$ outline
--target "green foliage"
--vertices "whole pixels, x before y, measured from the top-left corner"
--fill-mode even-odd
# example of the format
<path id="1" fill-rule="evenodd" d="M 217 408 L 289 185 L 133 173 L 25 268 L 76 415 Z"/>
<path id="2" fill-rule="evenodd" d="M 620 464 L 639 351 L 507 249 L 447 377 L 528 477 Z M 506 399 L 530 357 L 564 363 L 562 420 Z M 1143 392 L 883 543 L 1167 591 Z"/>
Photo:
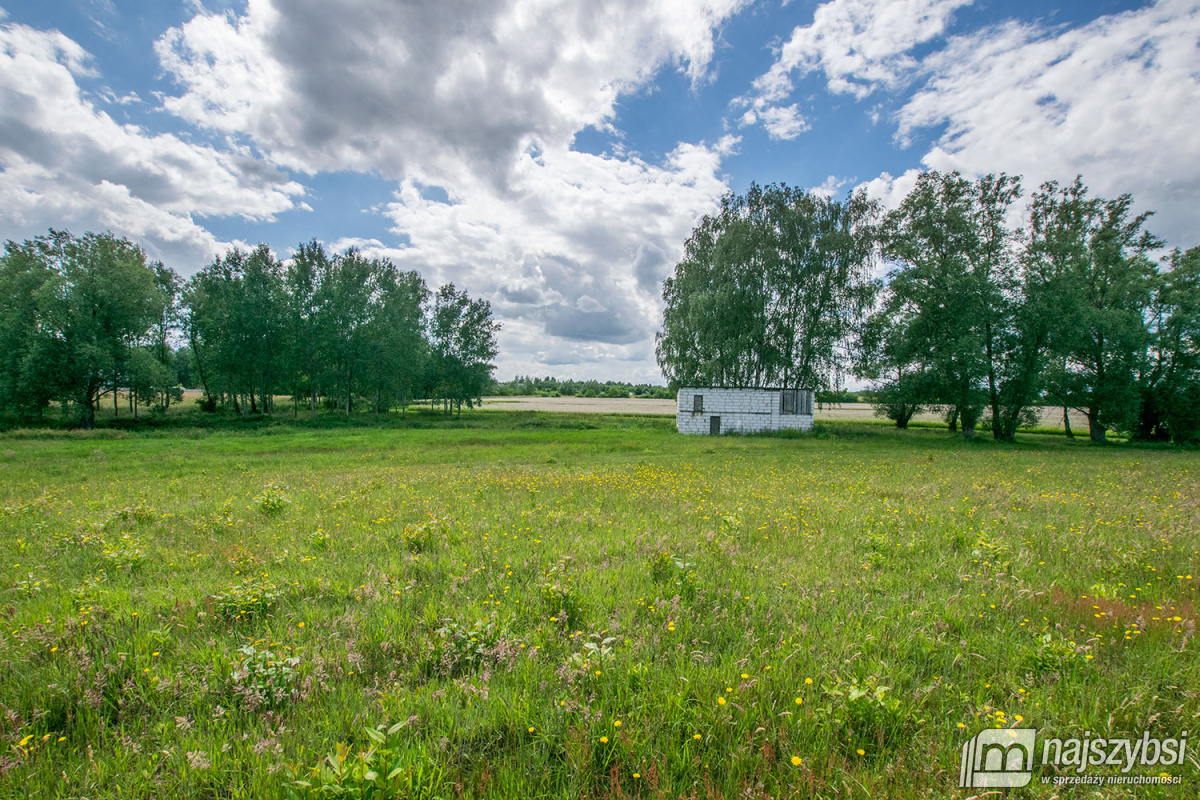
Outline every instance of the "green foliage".
<path id="1" fill-rule="evenodd" d="M 839 678 L 835 684 L 824 690 L 825 702 L 815 710 L 817 715 L 848 753 L 861 749 L 870 755 L 880 755 L 902 744 L 916 722 L 889 686 L 881 685 L 877 676 L 872 675 L 860 683 L 855 676 L 846 681 Z"/>
<path id="2" fill-rule="evenodd" d="M 485 394 L 497 396 L 572 397 L 633 397 L 647 399 L 675 399 L 677 393 L 669 387 L 659 385 L 608 380 L 608 381 L 560 379 L 551 376 L 543 377 L 517 375 L 510 381 L 490 384 Z"/>
<path id="3" fill-rule="evenodd" d="M 259 494 L 254 498 L 254 502 L 261 514 L 268 516 L 277 516 L 283 513 L 290 501 L 282 487 L 274 483 L 267 483 Z"/>
<path id="4" fill-rule="evenodd" d="M 231 680 L 236 687 L 244 693 L 251 693 L 255 698 L 257 704 L 279 705 L 294 687 L 301 658 L 297 656 L 280 657 L 272 649 L 258 649 L 257 642 L 240 647 L 237 652 L 241 655 L 238 667 L 231 675 Z"/>
<path id="5" fill-rule="evenodd" d="M 489 381 L 493 367 L 491 363 L 497 353 L 496 335 L 500 325 L 492 318 L 490 304 L 483 300 L 471 300 L 465 291 L 458 291 L 453 284 L 447 284 L 436 292 L 430 320 L 430 345 L 433 371 L 430 377 L 428 396 L 444 398 L 448 414 L 452 406 L 460 410 L 464 403 L 469 407 L 480 398 Z"/>
<path id="6" fill-rule="evenodd" d="M 288 797 L 297 800 L 315 800 L 327 798 L 344 798 L 348 800 L 431 800 L 447 796 L 443 770 L 438 761 L 422 748 L 412 746 L 405 735 L 405 723 L 396 723 L 386 730 L 370 728 L 364 730 L 369 743 L 366 750 L 342 743 L 317 766 L 305 769 L 298 764 L 290 767 L 293 779 L 288 786 Z"/>
<path id="7" fill-rule="evenodd" d="M 454 620 L 447 620 L 435 631 L 441 641 L 437 656 L 437 668 L 444 675 L 459 675 L 496 662 L 501 657 L 503 649 L 500 645 L 506 641 L 509 635 L 506 629 L 494 620 L 477 620 L 469 626 L 460 623 Z"/>
<path id="8" fill-rule="evenodd" d="M 599 634 L 592 634 L 593 639 L 583 643 L 581 651 L 571 655 L 568 661 L 569 666 L 577 670 L 588 670 L 593 671 L 611 665 L 614 661 L 616 656 L 612 646 L 616 641 L 616 637 L 609 637 L 601 638 Z"/>
<path id="9" fill-rule="evenodd" d="M 132 570 L 144 562 L 147 556 L 144 543 L 131 532 L 122 532 L 117 540 L 107 542 L 103 545 L 102 552 L 104 558 L 115 568 L 119 570 Z"/>
<path id="10" fill-rule="evenodd" d="M 1028 667 L 1033 673 L 1056 672 L 1070 668 L 1083 658 L 1074 644 L 1056 637 L 1049 631 L 1039 637 L 1037 646 L 1027 654 L 1027 661 Z"/>
<path id="11" fill-rule="evenodd" d="M 567 627 L 576 624 L 580 620 L 582 608 L 578 594 L 573 591 L 573 578 L 567 571 L 566 564 L 564 560 L 548 570 L 545 576 L 546 580 L 541 584 L 541 596 L 543 611 L 555 621 Z"/>
<path id="12" fill-rule="evenodd" d="M 668 593 L 675 593 L 686 599 L 692 599 L 695 595 L 697 582 L 695 568 L 695 562 L 683 560 L 664 550 L 654 552 L 650 562 L 650 571 L 653 581 L 664 588 Z"/>
<path id="13" fill-rule="evenodd" d="M 97 404 L 105 393 L 115 394 L 120 385 L 140 387 L 154 395 L 174 385 L 174 376 L 146 349 L 153 340 L 154 323 L 162 320 L 172 299 L 160 279 L 173 274 L 160 265 L 147 266 L 144 253 L 130 242 L 108 234 L 88 234 L 78 238 L 65 231 L 51 230 L 49 234 L 19 244 L 9 241 L 0 260 L 0 394 L 0 409 L 28 420 L 40 419 L 52 401 L 79 407 L 79 424 L 86 428 L 94 425 Z"/>
<path id="14" fill-rule="evenodd" d="M 844 355 L 857 326 L 872 304 L 876 288 L 871 276 L 875 246 L 873 223 L 879 208 L 861 192 L 841 202 L 782 185 L 752 186 L 745 196 L 726 195 L 716 216 L 704 216 L 685 244 L 685 254 L 663 286 L 665 308 L 662 332 L 657 335 L 657 358 L 664 375 L 674 386 L 777 386 L 822 389 L 837 385 L 848 366 Z"/>
<path id="15" fill-rule="evenodd" d="M 281 589 L 274 583 L 262 577 L 249 577 L 237 583 L 230 583 L 223 590 L 212 595 L 208 601 L 214 614 L 228 621 L 241 622 L 259 619 L 273 610 L 282 594 Z"/>
<path id="16" fill-rule="evenodd" d="M 445 534 L 446 524 L 444 520 L 437 518 L 432 518 L 420 523 L 406 525 L 401 532 L 401 539 L 405 547 L 410 553 L 417 554 L 431 550 L 440 538 Z"/>

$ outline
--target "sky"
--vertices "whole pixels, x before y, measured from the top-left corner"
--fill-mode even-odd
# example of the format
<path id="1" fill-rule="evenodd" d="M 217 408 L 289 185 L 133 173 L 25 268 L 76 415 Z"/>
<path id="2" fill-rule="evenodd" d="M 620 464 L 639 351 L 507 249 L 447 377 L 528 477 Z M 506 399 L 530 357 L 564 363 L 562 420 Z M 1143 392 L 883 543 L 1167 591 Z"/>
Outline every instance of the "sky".
<path id="1" fill-rule="evenodd" d="M 1078 174 L 1099 197 L 1133 194 L 1139 210 L 1154 210 L 1149 227 L 1172 247 L 1200 245 L 1200 0 L 1033 2 L 1022 0 L 405 0 L 0 0 L 0 240 L 22 240 L 54 229 L 113 231 L 187 276 L 229 249 L 266 242 L 280 259 L 311 238 L 338 252 L 350 246 L 421 273 L 431 288 L 449 282 L 489 301 L 501 325 L 497 378 L 523 374 L 660 382 L 653 339 L 661 324 L 661 289 L 695 224 L 728 192 L 776 181 L 839 197 L 861 189 L 893 208 L 924 169 L 1022 175 L 1027 196 L 1046 180 L 1069 182 Z"/>

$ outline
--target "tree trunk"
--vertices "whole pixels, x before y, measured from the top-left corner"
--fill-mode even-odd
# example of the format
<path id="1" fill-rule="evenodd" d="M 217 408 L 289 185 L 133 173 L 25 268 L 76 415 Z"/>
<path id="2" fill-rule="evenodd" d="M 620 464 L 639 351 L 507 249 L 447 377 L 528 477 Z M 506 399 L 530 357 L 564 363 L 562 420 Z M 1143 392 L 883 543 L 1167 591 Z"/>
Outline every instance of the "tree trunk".
<path id="1" fill-rule="evenodd" d="M 950 433 L 958 433 L 958 421 L 959 415 L 958 408 L 956 407 L 951 410 L 948 422 L 948 429 Z"/>
<path id="2" fill-rule="evenodd" d="M 374 415 L 377 420 L 379 417 L 379 409 L 381 400 L 380 397 L 380 390 L 377 385 L 376 391 L 375 404 Z"/>
<path id="3" fill-rule="evenodd" d="M 973 409 L 962 409 L 961 416 L 961 424 L 963 440 L 972 441 L 975 439 L 975 431 L 977 416 Z"/>
<path id="4" fill-rule="evenodd" d="M 95 425 L 95 407 L 90 396 L 82 405 L 82 410 L 79 424 L 80 428 L 87 429 L 92 429 Z"/>
<path id="5" fill-rule="evenodd" d="M 988 361 L 988 375 L 990 402 L 992 413 L 992 427 L 994 440 L 1003 438 L 998 394 L 995 371 L 992 342 L 991 321 L 985 322 L 986 348 L 986 354 Z"/>
<path id="6" fill-rule="evenodd" d="M 1100 444 L 1106 443 L 1106 428 L 1098 422 L 1099 409 L 1093 407 L 1088 410 L 1088 418 L 1090 439 L 1093 443 Z"/>
<path id="7" fill-rule="evenodd" d="M 310 391 L 310 419 L 315 419 L 315 399 L 316 397 L 315 388 Z"/>
<path id="8" fill-rule="evenodd" d="M 1069 409 L 1065 404 L 1062 409 L 1063 413 L 1063 421 L 1066 437 L 1073 440 L 1074 436 L 1071 427 L 1069 417 Z"/>
<path id="9" fill-rule="evenodd" d="M 119 417 L 118 394 L 118 381 L 116 373 L 114 373 L 113 382 L 113 394 L 114 418 Z"/>

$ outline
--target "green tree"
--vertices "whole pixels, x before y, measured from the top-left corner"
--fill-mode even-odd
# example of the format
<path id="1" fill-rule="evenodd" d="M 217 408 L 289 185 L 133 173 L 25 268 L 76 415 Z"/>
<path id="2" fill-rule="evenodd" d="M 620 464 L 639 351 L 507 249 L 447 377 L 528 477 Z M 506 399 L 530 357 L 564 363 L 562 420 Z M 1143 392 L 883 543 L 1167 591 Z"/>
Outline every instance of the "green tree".
<path id="1" fill-rule="evenodd" d="M 248 254 L 236 248 L 191 277 L 185 293 L 188 311 L 186 329 L 195 364 L 209 398 L 216 392 L 229 397 L 239 413 L 269 412 L 272 396 L 286 368 L 283 325 L 285 307 L 281 266 L 264 244 Z"/>
<path id="2" fill-rule="evenodd" d="M 20 244 L 8 240 L 0 263 L 0 400 L 5 414 L 27 421 L 40 420 L 45 410 L 57 396 L 58 378 L 54 363 L 52 342 L 39 336 L 40 313 L 39 304 L 39 290 L 51 280 L 50 262 L 44 257 L 38 242 L 28 240 Z"/>
<path id="3" fill-rule="evenodd" d="M 883 312 L 896 318 L 890 328 L 894 341 L 885 348 L 886 362 L 901 373 L 919 371 L 924 379 L 897 382 L 891 390 L 921 391 L 923 396 L 909 398 L 909 402 L 948 405 L 965 438 L 972 438 L 982 410 L 989 407 L 994 437 L 1011 438 L 1021 414 L 1037 397 L 1037 367 L 1045 346 L 1021 337 L 1027 303 L 1023 293 L 1013 235 L 1004 222 L 1020 191 L 1019 179 L 1004 175 L 984 177 L 972 183 L 957 173 L 926 172 L 898 208 L 887 215 L 880 235 L 884 257 L 895 265 L 889 279 Z"/>
<path id="4" fill-rule="evenodd" d="M 1155 278 L 1148 318 L 1149 345 L 1139 383 L 1142 399 L 1137 435 L 1144 439 L 1168 438 L 1181 443 L 1200 441 L 1200 246 L 1185 251 L 1175 249 L 1164 259 L 1163 268 Z"/>
<path id="5" fill-rule="evenodd" d="M 848 345 L 873 299 L 876 286 L 870 277 L 875 249 L 872 224 L 878 209 L 862 192 L 840 202 L 781 185 L 752 186 L 745 196 L 726 195 L 717 215 L 704 217 L 686 242 L 684 255 L 662 288 L 665 302 L 663 329 L 657 336 L 657 359 L 667 379 L 676 385 L 783 386 L 819 389 L 836 386 L 848 363 Z"/>
<path id="6" fill-rule="evenodd" d="M 110 389 L 115 395 L 121 375 L 127 373 L 135 348 L 146 338 L 165 301 L 154 272 L 146 263 L 144 253 L 131 243 L 108 234 L 89 233 L 77 238 L 66 232 L 51 230 L 49 234 L 17 245 L 8 242 L 0 269 L 0 291 L 7 299 L 0 322 L 0 334 L 13 350 L 6 350 L 3 389 L 8 392 L 20 392 L 24 397 L 8 399 L 16 406 L 40 411 L 51 399 L 74 403 L 80 410 L 79 425 L 92 428 L 100 398 Z"/>
<path id="7" fill-rule="evenodd" d="M 414 271 L 400 272 L 387 260 L 375 262 L 373 309 L 365 336 L 367 346 L 366 377 L 374 391 L 376 416 L 382 407 L 398 401 L 403 413 L 421 382 L 428 354 L 424 331 L 424 307 L 430 294 L 421 276 Z"/>
<path id="8" fill-rule="evenodd" d="M 351 249 L 325 262 L 315 297 L 318 310 L 318 334 L 314 343 L 319 348 L 323 367 L 323 383 L 336 392 L 334 396 L 346 415 L 351 415 L 358 385 L 364 377 L 368 360 L 368 327 L 371 320 L 375 265 L 356 250 Z"/>
<path id="9" fill-rule="evenodd" d="M 1133 199 L 1127 194 L 1112 200 L 1090 197 L 1080 177 L 1065 188 L 1049 182 L 1032 198 L 1030 251 L 1041 263 L 1039 270 L 1053 299 L 1048 316 L 1053 322 L 1047 335 L 1059 366 L 1053 372 L 1048 389 L 1060 404 L 1078 409 L 1087 415 L 1092 441 L 1103 442 L 1109 429 L 1133 430 L 1137 425 L 1141 400 L 1138 379 L 1150 341 L 1147 319 L 1157 272 L 1147 254 L 1162 244 L 1144 228 L 1150 213 L 1132 214 Z"/>
<path id="10" fill-rule="evenodd" d="M 329 274 L 331 267 L 329 259 L 322 245 L 315 240 L 301 244 L 286 266 L 283 279 L 286 298 L 286 309 L 284 330 L 287 384 L 291 390 L 294 402 L 303 397 L 308 400 L 310 419 L 315 417 L 320 377 L 330 371 L 322 363 L 323 350 L 320 344 L 326 318 L 320 305 L 323 295 L 320 289 L 322 279 Z"/>
<path id="11" fill-rule="evenodd" d="M 497 353 L 496 335 L 500 327 L 492 317 L 490 304 L 483 300 L 472 300 L 465 291 L 459 292 L 452 283 L 441 287 L 435 295 L 429 322 L 431 369 L 430 379 L 431 397 L 443 399 L 446 415 L 456 408 L 460 414 L 464 402 L 470 407 L 481 396 L 494 368 L 492 361 Z"/>

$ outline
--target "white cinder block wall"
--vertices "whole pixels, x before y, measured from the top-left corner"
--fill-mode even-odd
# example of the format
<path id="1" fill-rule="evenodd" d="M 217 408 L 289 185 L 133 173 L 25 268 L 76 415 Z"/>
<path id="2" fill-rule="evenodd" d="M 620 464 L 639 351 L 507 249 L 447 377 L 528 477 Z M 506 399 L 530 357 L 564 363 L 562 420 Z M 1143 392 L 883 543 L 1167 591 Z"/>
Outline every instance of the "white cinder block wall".
<path id="1" fill-rule="evenodd" d="M 677 395 L 677 431 L 684 434 L 709 434 L 711 429 L 711 417 L 720 416 L 720 432 L 752 432 L 788 429 L 812 430 L 814 418 L 812 413 L 782 414 L 781 389 L 711 388 L 681 388 Z M 799 410 L 811 410 L 815 407 L 812 392 L 803 389 L 800 394 Z M 703 410 L 699 414 L 694 411 L 694 399 L 697 394 L 703 396 Z"/>

